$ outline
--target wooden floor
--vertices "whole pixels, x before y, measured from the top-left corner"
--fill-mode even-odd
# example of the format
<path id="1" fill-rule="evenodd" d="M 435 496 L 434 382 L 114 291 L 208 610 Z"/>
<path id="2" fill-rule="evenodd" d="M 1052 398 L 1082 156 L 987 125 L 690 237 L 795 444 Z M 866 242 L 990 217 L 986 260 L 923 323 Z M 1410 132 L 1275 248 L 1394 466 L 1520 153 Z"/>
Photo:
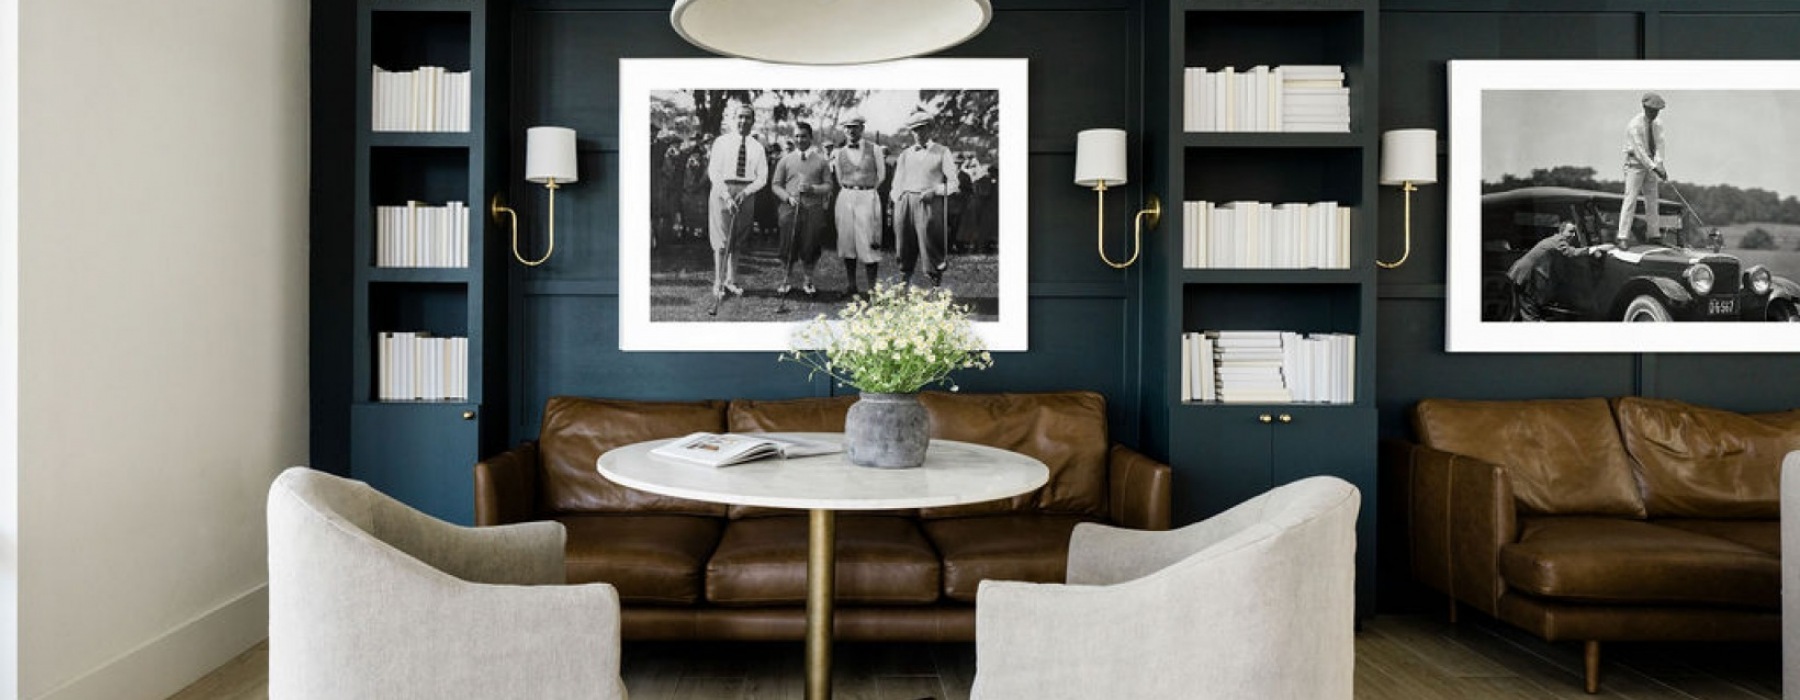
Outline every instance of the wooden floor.
<path id="1" fill-rule="evenodd" d="M 1581 650 L 1579 644 L 1549 644 L 1491 621 L 1465 620 L 1456 626 L 1422 616 L 1379 616 L 1366 622 L 1356 638 L 1356 699 L 1361 700 L 1453 700 L 1546 698 L 1663 700 L 1780 698 L 1780 644 L 1690 643 L 1604 645 L 1601 694 L 1593 696 L 1581 692 Z M 796 643 L 626 643 L 622 671 L 632 700 L 754 700 L 801 698 L 803 686 L 802 645 Z M 836 652 L 834 695 L 840 700 L 966 700 L 975 670 L 973 644 L 838 644 Z M 261 700 L 267 697 L 267 642 L 251 649 L 178 694 L 172 700 Z"/>

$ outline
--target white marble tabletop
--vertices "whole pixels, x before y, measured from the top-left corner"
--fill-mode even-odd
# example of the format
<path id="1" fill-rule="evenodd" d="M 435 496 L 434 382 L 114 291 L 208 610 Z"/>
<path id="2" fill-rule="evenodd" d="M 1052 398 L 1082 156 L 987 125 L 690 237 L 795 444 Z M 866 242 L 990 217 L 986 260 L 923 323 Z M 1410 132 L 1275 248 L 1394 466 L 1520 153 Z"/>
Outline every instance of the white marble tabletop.
<path id="1" fill-rule="evenodd" d="M 653 455 L 649 451 L 669 440 L 642 442 L 610 450 L 597 459 L 599 473 L 616 483 L 652 493 L 710 502 L 798 509 L 859 510 L 949 506 L 1007 498 L 1039 488 L 1048 481 L 1048 468 L 1041 462 L 1028 456 L 992 447 L 956 441 L 933 439 L 923 466 L 909 469 L 879 469 L 852 465 L 843 452 L 791 459 L 768 459 L 721 467 L 708 467 Z M 776 437 L 787 435 L 808 440 L 841 443 L 843 436 L 837 433 L 770 433 Z"/>

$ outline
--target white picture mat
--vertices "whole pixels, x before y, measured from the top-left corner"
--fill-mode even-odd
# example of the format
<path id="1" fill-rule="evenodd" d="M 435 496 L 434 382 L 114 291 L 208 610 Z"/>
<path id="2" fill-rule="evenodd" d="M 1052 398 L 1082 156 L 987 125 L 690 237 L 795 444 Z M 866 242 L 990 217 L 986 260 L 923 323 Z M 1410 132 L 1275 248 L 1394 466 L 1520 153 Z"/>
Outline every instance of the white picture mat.
<path id="1" fill-rule="evenodd" d="M 1027 59 L 914 59 L 862 66 L 820 67 L 774 64 L 738 59 L 621 59 L 620 64 L 620 142 L 619 339 L 621 351 L 751 351 L 788 349 L 794 329 L 808 319 L 779 322 L 652 322 L 650 303 L 650 197 L 648 141 L 651 91 L 675 89 L 990 89 L 999 91 L 999 164 L 997 237 L 1001 258 L 998 273 L 998 312 L 996 321 L 973 323 L 987 350 L 998 351 L 1028 350 L 1028 227 L 1027 223 L 1028 125 Z"/>
<path id="2" fill-rule="evenodd" d="M 1465 61 L 1449 61 L 1449 213 L 1446 315 L 1446 349 L 1450 352 L 1787 352 L 1800 351 L 1800 328 L 1797 324 L 1765 323 L 1684 322 L 1663 324 L 1608 322 L 1484 322 L 1481 318 L 1481 198 L 1483 133 L 1482 92 L 1492 90 L 1600 90 L 1636 92 L 1694 90 L 1800 90 L 1800 61 Z M 1681 138 L 1671 137 L 1671 174 L 1680 183 L 1680 152 L 1704 148 L 1705 124 L 1681 121 L 1680 105 L 1672 104 L 1662 115 Z M 1628 101 L 1617 115 L 1618 129 L 1596 137 L 1623 141 L 1624 124 L 1632 115 Z M 1598 174 L 1603 178 L 1619 178 L 1618 169 Z M 1800 196 L 1800 192 L 1780 192 L 1782 196 Z"/>

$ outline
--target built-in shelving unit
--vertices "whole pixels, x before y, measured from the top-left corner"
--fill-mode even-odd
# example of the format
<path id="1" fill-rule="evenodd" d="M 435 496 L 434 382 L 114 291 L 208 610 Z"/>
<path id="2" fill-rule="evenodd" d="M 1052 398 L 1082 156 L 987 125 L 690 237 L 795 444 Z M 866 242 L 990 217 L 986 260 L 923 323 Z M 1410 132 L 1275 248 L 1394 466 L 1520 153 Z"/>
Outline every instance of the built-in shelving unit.
<path id="1" fill-rule="evenodd" d="M 503 166 L 494 129 L 504 121 L 493 118 L 505 96 L 492 60 L 505 33 L 491 0 L 363 0 L 357 4 L 357 58 L 354 78 L 356 119 L 355 162 L 343 175 L 355 179 L 352 285 L 350 475 L 441 519 L 468 524 L 473 522 L 473 463 L 494 446 L 493 437 L 506 425 L 501 411 L 490 411 L 486 390 L 502 365 L 497 354 L 505 336 L 498 327 L 502 306 L 487 281 L 491 271 L 500 269 L 490 246 L 486 202 Z M 412 71 L 427 66 L 469 73 L 468 131 L 375 131 L 374 69 Z M 456 201 L 466 206 L 467 264 L 441 267 L 378 266 L 377 207 L 404 206 L 411 201 L 437 208 Z M 467 398 L 384 397 L 381 335 L 400 332 L 467 339 L 466 377 L 458 377 Z M 433 364 L 445 361 L 440 352 L 420 352 L 418 360 Z M 403 369 L 389 362 L 385 372 Z"/>
<path id="2" fill-rule="evenodd" d="M 1349 269 L 1182 269 L 1181 206 L 1165 206 L 1160 247 L 1148 258 L 1146 368 L 1153 379 L 1145 389 L 1151 445 L 1163 448 L 1175 470 L 1176 513 L 1183 521 L 1207 517 L 1281 483 L 1320 473 L 1338 476 L 1360 487 L 1363 499 L 1358 528 L 1358 615 L 1372 611 L 1375 555 L 1376 412 L 1374 406 L 1376 168 L 1380 150 L 1376 122 L 1377 5 L 1371 0 L 1172 0 L 1153 8 L 1148 27 L 1167 26 L 1167 35 L 1149 37 L 1152 105 L 1147 150 L 1152 188 L 1173 201 L 1336 202 L 1351 209 Z M 1207 330 L 1267 330 L 1356 335 L 1354 402 L 1346 404 L 1222 404 L 1181 400 L 1181 334 Z M 1190 67 L 1243 69 L 1258 65 L 1342 65 L 1350 95 L 1350 133 L 1190 133 L 1183 131 L 1183 70 Z"/>

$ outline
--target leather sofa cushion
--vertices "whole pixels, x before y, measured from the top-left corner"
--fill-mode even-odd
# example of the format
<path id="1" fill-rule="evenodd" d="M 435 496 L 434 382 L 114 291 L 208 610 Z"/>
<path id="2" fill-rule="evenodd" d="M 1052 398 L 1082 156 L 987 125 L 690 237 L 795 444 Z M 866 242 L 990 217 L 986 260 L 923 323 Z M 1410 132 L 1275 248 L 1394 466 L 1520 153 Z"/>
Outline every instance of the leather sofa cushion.
<path id="1" fill-rule="evenodd" d="M 930 416 L 933 437 L 987 445 L 1017 452 L 1042 460 L 1049 469 L 1048 483 L 1037 491 L 1006 499 L 962 506 L 922 509 L 921 517 L 929 518 L 1036 511 L 1105 517 L 1107 464 L 1110 445 L 1105 400 L 1098 392 L 1068 392 L 1017 394 L 967 394 L 924 391 L 920 397 Z"/>
<path id="2" fill-rule="evenodd" d="M 565 556 L 568 584 L 603 582 L 613 584 L 624 604 L 691 605 L 701 600 L 704 565 L 719 540 L 725 522 L 719 518 L 682 515 L 569 515 L 555 518 L 566 527 Z"/>
<path id="3" fill-rule="evenodd" d="M 910 518 L 840 514 L 836 517 L 835 578 L 835 600 L 846 605 L 923 605 L 937 602 L 940 576 L 939 557 Z M 805 601 L 809 518 L 801 516 L 754 518 L 728 521 L 718 546 L 706 566 L 706 600 L 724 606 L 800 605 Z"/>
<path id="4" fill-rule="evenodd" d="M 1506 466 L 1520 510 L 1527 514 L 1645 516 L 1644 505 L 1609 405 L 1604 398 L 1561 400 L 1480 401 L 1441 399 L 1424 399 L 1416 405 L 1413 416 L 1417 435 L 1425 446 Z"/>
<path id="5" fill-rule="evenodd" d="M 1093 520 L 1087 517 L 1063 515 L 1005 515 L 927 520 L 920 525 L 943 558 L 943 585 L 945 598 L 974 604 L 980 580 L 989 579 L 1059 584 L 1065 580 L 1070 536 L 1076 524 Z"/>
<path id="6" fill-rule="evenodd" d="M 1755 416 L 1698 406 L 1674 400 L 1625 397 L 1614 402 L 1625 447 L 1635 461 L 1643 487 L 1646 510 L 1651 517 L 1704 518 L 1774 518 L 1779 516 L 1779 466 L 1786 453 L 1800 448 L 1800 429 L 1795 412 Z"/>
<path id="7" fill-rule="evenodd" d="M 843 396 L 773 400 L 733 400 L 727 410 L 727 421 L 730 432 L 843 432 L 848 407 L 857 401 L 855 394 Z"/>
<path id="8" fill-rule="evenodd" d="M 1522 520 L 1519 542 L 1504 546 L 1499 553 L 1499 572 L 1509 587 L 1536 596 L 1569 602 L 1698 605 L 1726 605 L 1776 609 L 1780 604 L 1779 558 L 1751 546 L 1694 532 L 1636 520 L 1582 517 L 1539 517 Z"/>
<path id="9" fill-rule="evenodd" d="M 609 449 L 647 440 L 677 437 L 698 431 L 721 432 L 725 429 L 725 403 L 720 401 L 686 402 L 667 402 L 561 397 L 552 397 L 546 404 L 539 442 L 542 477 L 541 496 L 544 508 L 557 513 L 677 513 L 718 516 L 726 515 L 726 506 L 652 494 L 613 483 L 598 474 L 595 461 Z"/>
<path id="10" fill-rule="evenodd" d="M 1780 557 L 1780 524 L 1778 519 L 1762 520 L 1718 520 L 1681 518 L 1677 519 L 1658 519 L 1649 521 L 1657 525 L 1729 541 L 1745 546 L 1773 557 Z"/>

